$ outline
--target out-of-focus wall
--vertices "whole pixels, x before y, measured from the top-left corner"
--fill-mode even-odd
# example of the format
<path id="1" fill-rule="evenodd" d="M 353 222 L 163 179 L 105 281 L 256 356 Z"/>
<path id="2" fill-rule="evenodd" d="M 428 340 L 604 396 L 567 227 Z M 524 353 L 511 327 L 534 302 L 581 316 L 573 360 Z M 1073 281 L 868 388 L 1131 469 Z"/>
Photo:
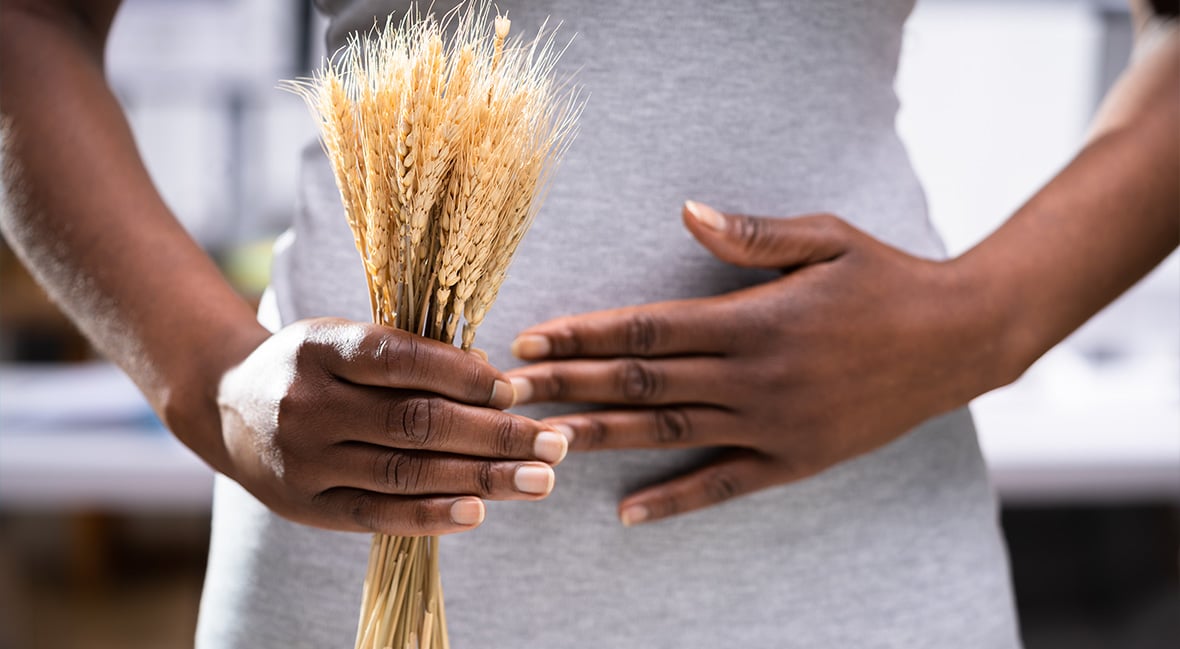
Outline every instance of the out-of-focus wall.
<path id="1" fill-rule="evenodd" d="M 305 2 L 261 0 L 212 1 L 208 0 L 128 0 L 121 9 L 113 27 L 107 58 L 110 79 L 129 115 L 139 146 L 153 177 L 172 209 L 200 242 L 214 248 L 229 247 L 244 239 L 276 234 L 288 221 L 295 188 L 299 150 L 314 140 L 314 125 L 299 99 L 277 88 L 278 81 L 304 74 L 311 35 L 310 9 Z"/>

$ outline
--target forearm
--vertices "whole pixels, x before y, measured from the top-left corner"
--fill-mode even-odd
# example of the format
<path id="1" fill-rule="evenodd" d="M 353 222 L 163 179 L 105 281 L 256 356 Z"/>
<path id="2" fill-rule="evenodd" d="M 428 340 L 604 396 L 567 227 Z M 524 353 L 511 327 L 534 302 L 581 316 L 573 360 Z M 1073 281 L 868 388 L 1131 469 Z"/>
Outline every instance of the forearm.
<path id="1" fill-rule="evenodd" d="M 228 286 L 213 263 L 177 223 L 150 182 L 120 108 L 103 77 L 102 46 L 113 9 L 80 16 L 46 2 L 28 11 L 6 2 L 0 28 L 0 82 L 4 90 L 0 104 L 4 122 L 4 181 L 7 205 L 0 220 L 7 239 L 51 295 L 103 353 L 123 367 L 141 387 L 157 411 L 187 444 L 218 468 L 224 458 L 214 398 L 217 376 L 266 336 L 247 305 Z"/>
<path id="2" fill-rule="evenodd" d="M 1001 374 L 1011 379 L 1023 372 L 1032 362 L 1136 282 L 1174 250 L 1180 240 L 1180 83 L 1180 39 L 1174 29 L 1168 38 L 1129 69 L 1112 92 L 1096 119 L 1090 140 L 1075 159 L 995 233 L 954 262 L 971 281 L 983 304 L 996 310 L 1006 353 L 996 358 L 1006 366 Z"/>

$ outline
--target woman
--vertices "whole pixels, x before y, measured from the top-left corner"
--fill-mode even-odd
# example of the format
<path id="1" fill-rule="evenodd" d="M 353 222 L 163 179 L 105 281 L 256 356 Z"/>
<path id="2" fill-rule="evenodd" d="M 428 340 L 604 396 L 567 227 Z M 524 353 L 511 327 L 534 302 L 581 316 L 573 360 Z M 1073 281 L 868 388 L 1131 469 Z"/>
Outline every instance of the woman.
<path id="1" fill-rule="evenodd" d="M 443 569 L 452 639 L 457 647 L 685 647 L 744 646 L 1017 647 L 1019 643 L 993 498 L 964 403 L 1017 377 L 1032 361 L 1146 272 L 1177 245 L 1180 42 L 1173 28 L 1125 74 L 1079 157 L 995 234 L 962 257 L 946 261 L 894 125 L 893 77 L 910 0 L 832 3 L 764 1 L 733 7 L 701 2 L 509 2 L 514 31 L 532 32 L 551 14 L 576 38 L 562 61 L 592 94 L 577 140 L 480 336 L 490 361 L 369 324 L 360 270 L 327 164 L 315 146 L 307 149 L 297 220 L 279 248 L 263 329 L 172 219 L 149 182 L 99 68 L 102 43 L 117 3 L 61 2 L 4 5 L 2 76 L 10 198 L 4 233 L 96 343 L 136 379 L 174 432 L 218 470 L 213 543 L 198 638 L 199 647 L 348 646 L 356 620 L 369 532 L 446 534 Z M 326 1 L 329 49 L 402 3 Z M 35 42 L 42 57 L 14 63 Z"/>

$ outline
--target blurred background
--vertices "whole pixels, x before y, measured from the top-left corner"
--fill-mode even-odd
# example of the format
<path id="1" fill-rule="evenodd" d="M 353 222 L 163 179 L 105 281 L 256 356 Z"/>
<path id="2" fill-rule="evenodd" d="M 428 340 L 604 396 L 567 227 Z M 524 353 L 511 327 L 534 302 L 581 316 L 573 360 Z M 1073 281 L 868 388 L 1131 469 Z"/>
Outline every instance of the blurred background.
<path id="1" fill-rule="evenodd" d="M 0 648 L 191 648 L 208 539 L 211 473 L 160 426 L 129 380 L 98 358 L 45 298 L 5 247 L 0 251 Z M 1174 254 L 1160 269 L 1032 368 L 1018 383 L 976 400 L 981 440 L 1002 504 L 1026 646 L 1030 649 L 1173 648 L 1180 635 L 1180 264 Z M 116 21 L 108 56 L 109 76 L 128 113 L 151 172 L 171 207 L 245 295 L 256 300 L 267 281 L 270 243 L 291 217 L 299 149 L 313 138 L 313 124 L 298 98 L 274 89 L 277 81 L 301 74 L 322 55 L 321 23 L 306 3 L 259 0 L 128 0 Z M 928 193 L 933 217 L 954 253 L 964 251 L 993 229 L 1075 153 L 1098 101 L 1128 59 L 1132 26 L 1124 4 L 1114 0 L 921 0 L 909 23 L 897 87 L 903 107 L 898 123 Z"/>

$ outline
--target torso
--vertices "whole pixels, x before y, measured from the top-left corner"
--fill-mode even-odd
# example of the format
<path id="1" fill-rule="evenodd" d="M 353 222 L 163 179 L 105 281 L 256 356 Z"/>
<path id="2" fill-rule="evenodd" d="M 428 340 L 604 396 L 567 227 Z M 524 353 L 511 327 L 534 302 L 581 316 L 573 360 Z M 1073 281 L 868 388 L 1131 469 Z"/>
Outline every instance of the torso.
<path id="1" fill-rule="evenodd" d="M 564 22 L 561 33 L 577 35 L 562 61 L 590 94 L 579 134 L 476 342 L 502 368 L 514 365 L 506 350 L 515 331 L 555 316 L 631 304 L 724 292 L 767 279 L 767 274 L 728 267 L 706 254 L 682 228 L 678 208 L 689 197 L 730 211 L 767 215 L 832 211 L 887 242 L 921 255 L 940 256 L 943 250 L 926 217 L 923 195 L 893 127 L 897 106 L 893 85 L 903 26 L 913 0 L 711 2 L 662 0 L 644 2 L 556 0 L 525 2 L 501 0 L 517 31 L 532 33 L 548 15 Z M 932 421 L 878 451 L 796 485 L 776 488 L 711 509 L 628 530 L 618 525 L 615 507 L 620 495 L 699 462 L 699 452 L 618 452 L 571 456 L 559 467 L 557 491 L 543 503 L 490 503 L 486 523 L 476 532 L 444 537 L 442 566 L 454 647 L 670 647 L 763 646 L 818 647 L 1017 647 L 1015 623 L 994 504 L 968 413 L 961 411 Z M 348 646 L 353 634 L 369 538 L 303 528 L 277 518 L 224 478 L 218 484 L 214 540 L 199 637 L 201 647 Z M 274 288 L 281 322 L 321 315 L 368 319 L 365 284 L 327 164 L 317 148 L 308 148 L 297 220 L 275 266 Z M 330 42 L 351 27 L 371 27 L 375 4 L 401 11 L 403 3 L 320 1 L 333 17 Z M 535 416 L 553 413 L 551 407 L 521 410 Z"/>

